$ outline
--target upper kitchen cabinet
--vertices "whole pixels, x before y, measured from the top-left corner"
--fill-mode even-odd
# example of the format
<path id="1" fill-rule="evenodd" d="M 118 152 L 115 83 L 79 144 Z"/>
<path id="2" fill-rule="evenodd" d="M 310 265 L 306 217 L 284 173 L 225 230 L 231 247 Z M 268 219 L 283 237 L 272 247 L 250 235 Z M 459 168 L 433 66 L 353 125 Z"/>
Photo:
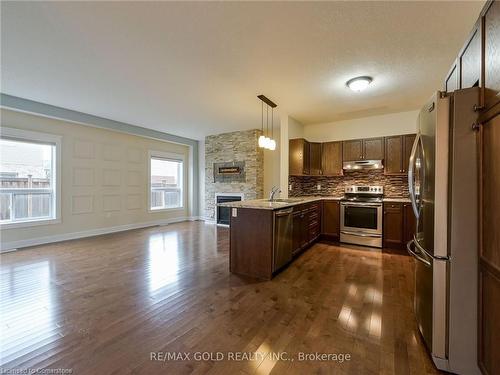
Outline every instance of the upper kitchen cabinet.
<path id="1" fill-rule="evenodd" d="M 332 176 L 338 176 L 343 174 L 342 163 L 342 141 L 336 142 L 327 142 L 322 144 L 322 162 L 321 160 L 322 173 L 323 175 Z"/>
<path id="2" fill-rule="evenodd" d="M 449 93 L 454 91 L 459 88 L 459 84 L 458 80 L 459 76 L 458 71 L 459 71 L 457 62 L 452 67 L 445 80 L 444 88 L 445 92 Z"/>
<path id="3" fill-rule="evenodd" d="M 460 55 L 460 67 L 461 65 L 460 74 L 460 88 L 468 88 L 478 86 L 480 85 L 481 71 L 481 46 L 480 23 L 478 22 L 468 43 Z"/>
<path id="4" fill-rule="evenodd" d="M 343 161 L 369 160 L 380 160 L 384 158 L 384 140 L 383 136 L 378 138 L 373 138 L 343 141 Z"/>
<path id="5" fill-rule="evenodd" d="M 484 76 L 485 74 L 484 81 L 484 102 L 486 109 L 491 107 L 500 101 L 500 1 L 495 1 L 491 3 L 484 16 Z"/>
<path id="6" fill-rule="evenodd" d="M 312 175 L 321 175 L 322 173 L 322 144 L 320 143 L 313 142 L 309 143 L 310 152 L 309 157 L 310 157 L 309 170 L 309 174 Z"/>
<path id="7" fill-rule="evenodd" d="M 363 140 L 361 139 L 357 139 L 359 140 L 355 140 L 343 141 L 343 160 L 346 161 L 361 160 L 363 157 Z"/>
<path id="8" fill-rule="evenodd" d="M 380 160 L 384 158 L 384 137 L 376 138 L 363 139 L 363 160 Z"/>
<path id="9" fill-rule="evenodd" d="M 385 174 L 398 174 L 403 173 L 403 136 L 392 136 L 385 138 L 385 156 L 384 160 Z"/>
<path id="10" fill-rule="evenodd" d="M 289 175 L 308 175 L 310 172 L 310 149 L 309 142 L 301 138 L 296 139 L 290 139 L 289 144 Z"/>
<path id="11" fill-rule="evenodd" d="M 385 145 L 384 170 L 385 174 L 390 175 L 406 174 L 408 170 L 410 156 L 415 138 L 415 134 L 410 134 L 406 135 L 385 137 Z"/>

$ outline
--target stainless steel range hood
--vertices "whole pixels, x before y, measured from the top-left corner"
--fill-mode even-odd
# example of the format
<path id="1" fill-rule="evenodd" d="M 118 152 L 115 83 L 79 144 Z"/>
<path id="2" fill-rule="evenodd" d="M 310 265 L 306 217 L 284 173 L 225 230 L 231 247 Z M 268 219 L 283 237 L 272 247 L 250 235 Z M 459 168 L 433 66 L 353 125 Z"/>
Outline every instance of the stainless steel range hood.
<path id="1" fill-rule="evenodd" d="M 347 161 L 343 162 L 343 169 L 346 170 L 352 170 L 373 169 L 383 169 L 383 165 L 382 160 L 361 160 L 357 161 Z"/>

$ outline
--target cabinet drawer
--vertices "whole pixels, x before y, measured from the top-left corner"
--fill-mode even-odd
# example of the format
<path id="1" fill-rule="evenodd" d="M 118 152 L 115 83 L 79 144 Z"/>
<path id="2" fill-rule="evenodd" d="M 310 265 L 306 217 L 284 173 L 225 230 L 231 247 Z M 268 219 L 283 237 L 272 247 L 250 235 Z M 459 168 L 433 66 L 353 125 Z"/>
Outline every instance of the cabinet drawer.
<path id="1" fill-rule="evenodd" d="M 307 208 L 308 210 L 313 211 L 317 211 L 319 212 L 320 207 L 319 203 L 313 203 L 307 206 Z"/>
<path id="2" fill-rule="evenodd" d="M 398 212 L 396 213 L 402 212 L 402 203 L 397 202 L 393 202 L 391 203 L 384 203 L 384 211 L 387 212 Z"/>
<path id="3" fill-rule="evenodd" d="M 308 216 L 310 221 L 317 220 L 318 220 L 319 216 L 319 212 L 317 211 L 310 211 Z"/>
<path id="4" fill-rule="evenodd" d="M 320 228 L 319 227 L 319 221 L 317 220 L 313 220 L 309 222 L 309 228 L 316 227 Z"/>

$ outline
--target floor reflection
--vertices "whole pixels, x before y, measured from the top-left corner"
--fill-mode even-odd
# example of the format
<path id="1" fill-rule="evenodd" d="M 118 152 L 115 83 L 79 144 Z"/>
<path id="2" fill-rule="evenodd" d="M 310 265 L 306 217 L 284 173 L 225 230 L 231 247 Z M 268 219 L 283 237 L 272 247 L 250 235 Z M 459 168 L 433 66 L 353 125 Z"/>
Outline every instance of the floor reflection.
<path id="1" fill-rule="evenodd" d="M 0 296 L 1 300 L 0 309 L 1 330 L 0 335 L 2 340 L 0 362 L 5 363 L 13 355 L 20 356 L 19 351 L 29 345 L 36 347 L 39 338 L 47 339 L 47 334 L 58 328 L 52 318 L 56 308 L 53 298 L 53 292 L 51 284 L 51 272 L 49 260 L 20 266 L 3 266 L 1 275 Z"/>
<path id="2" fill-rule="evenodd" d="M 150 237 L 148 246 L 149 262 L 149 288 L 151 292 L 155 292 L 166 286 L 178 282 L 179 260 L 178 256 L 179 246 L 178 232 L 167 232 L 165 233 L 159 233 L 155 234 Z"/>

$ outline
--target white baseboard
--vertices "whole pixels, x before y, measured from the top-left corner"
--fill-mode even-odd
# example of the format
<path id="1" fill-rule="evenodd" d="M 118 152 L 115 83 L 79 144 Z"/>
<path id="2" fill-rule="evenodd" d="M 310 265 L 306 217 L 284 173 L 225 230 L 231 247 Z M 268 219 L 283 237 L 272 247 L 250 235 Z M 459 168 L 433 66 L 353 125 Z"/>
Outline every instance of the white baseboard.
<path id="1" fill-rule="evenodd" d="M 58 242 L 63 241 L 107 234 L 142 228 L 175 223 L 186 221 L 192 221 L 201 220 L 201 217 L 182 217 L 151 222 L 127 224 L 118 226 L 94 229 L 77 232 L 67 233 L 30 239 L 21 240 L 1 243 L 0 252 L 2 253 L 14 251 L 26 247 Z"/>

